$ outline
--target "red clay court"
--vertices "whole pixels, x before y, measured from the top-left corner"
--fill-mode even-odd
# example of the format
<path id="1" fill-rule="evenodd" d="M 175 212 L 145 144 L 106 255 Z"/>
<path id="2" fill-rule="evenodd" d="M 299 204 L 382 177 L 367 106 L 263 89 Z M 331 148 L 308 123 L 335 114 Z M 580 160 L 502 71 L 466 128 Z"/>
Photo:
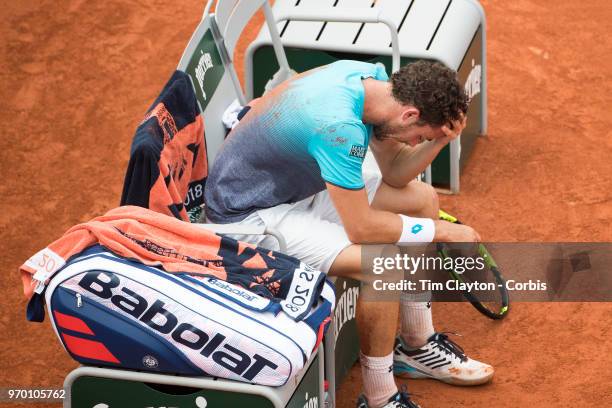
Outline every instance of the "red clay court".
<path id="1" fill-rule="evenodd" d="M 0 387 L 60 387 L 64 376 L 76 365 L 62 349 L 49 324 L 28 324 L 25 319 L 25 302 L 16 268 L 28 257 L 61 235 L 67 228 L 101 214 L 118 205 L 133 132 L 145 112 L 175 68 L 184 47 L 201 16 L 204 1 L 187 0 L 177 3 L 150 1 L 19 0 L 3 2 L 0 35 L 1 90 L 3 134 L 0 139 L 2 208 L 0 215 L 4 277 L 0 282 L 3 302 L 0 330 L 3 334 L 0 350 Z M 441 196 L 443 207 L 477 229 L 485 241 L 510 242 L 608 242 L 612 241 L 612 114 L 612 42 L 609 32 L 612 7 L 600 0 L 541 2 L 533 0 L 500 1 L 482 0 L 488 18 L 489 95 L 489 134 L 479 139 L 462 176 L 459 196 Z M 411 381 L 407 384 L 423 407 L 573 407 L 612 406 L 611 303 L 514 303 L 509 318 L 499 323 L 484 318 L 467 303 L 434 305 L 436 329 L 463 333 L 460 343 L 470 355 L 497 368 L 493 384 L 474 388 L 459 388 L 432 381 Z M 359 368 L 355 367 L 339 392 L 339 407 L 352 407 L 361 388 Z M 240 49 L 256 34 L 258 21 L 253 21 Z M 25 407 L 29 404 L 2 404 L 7 407 Z"/>

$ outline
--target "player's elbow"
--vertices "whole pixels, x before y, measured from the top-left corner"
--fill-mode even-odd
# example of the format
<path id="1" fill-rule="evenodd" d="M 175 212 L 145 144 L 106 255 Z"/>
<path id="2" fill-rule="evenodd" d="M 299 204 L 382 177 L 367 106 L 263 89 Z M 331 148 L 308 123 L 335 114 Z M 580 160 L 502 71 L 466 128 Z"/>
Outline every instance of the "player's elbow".
<path id="1" fill-rule="evenodd" d="M 345 225 L 345 231 L 350 242 L 354 244 L 367 244 L 372 242 L 371 232 L 372 230 L 364 223 L 358 223 L 349 226 Z"/>

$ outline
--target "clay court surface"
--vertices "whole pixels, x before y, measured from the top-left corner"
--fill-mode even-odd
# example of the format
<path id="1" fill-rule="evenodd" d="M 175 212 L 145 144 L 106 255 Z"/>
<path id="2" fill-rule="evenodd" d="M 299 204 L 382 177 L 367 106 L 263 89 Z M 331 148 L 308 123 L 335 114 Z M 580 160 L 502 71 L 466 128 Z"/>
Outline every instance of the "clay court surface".
<path id="1" fill-rule="evenodd" d="M 2 260 L 0 331 L 0 387 L 61 387 L 65 375 L 76 365 L 62 349 L 49 324 L 30 324 L 25 322 L 25 301 L 16 269 L 25 259 L 57 238 L 71 226 L 97 216 L 118 205 L 132 134 L 147 108 L 172 73 L 203 9 L 203 1 L 117 0 L 3 0 L 0 9 L 0 110 L 2 129 L 0 152 L 2 207 L 0 217 Z M 482 1 L 488 16 L 489 94 L 489 133 L 479 140 L 461 179 L 461 195 L 441 197 L 442 206 L 476 228 L 487 241 L 612 241 L 612 78 L 612 44 L 609 33 L 612 9 L 606 0 L 568 1 Z M 469 354 L 496 367 L 494 383 L 476 388 L 459 388 L 430 381 L 410 381 L 407 386 L 424 407 L 612 407 L 612 304 L 585 303 L 514 304 L 508 319 L 500 323 L 487 320 L 467 304 L 442 304 L 433 306 L 437 329 L 462 333 L 459 342 Z M 353 407 L 361 386 L 359 367 L 355 367 L 339 392 L 339 407 Z M 255 20 L 242 47 L 256 32 Z"/>

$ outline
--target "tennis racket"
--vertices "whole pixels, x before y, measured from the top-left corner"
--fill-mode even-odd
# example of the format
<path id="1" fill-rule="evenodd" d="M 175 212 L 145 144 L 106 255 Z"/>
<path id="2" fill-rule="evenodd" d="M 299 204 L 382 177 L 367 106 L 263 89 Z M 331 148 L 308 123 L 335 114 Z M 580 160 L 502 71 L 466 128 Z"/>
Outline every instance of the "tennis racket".
<path id="1" fill-rule="evenodd" d="M 479 291 L 467 290 L 462 290 L 463 296 L 480 312 L 489 318 L 497 320 L 502 319 L 508 314 L 509 308 L 509 296 L 505 281 L 497 264 L 487 249 L 482 243 L 478 243 L 476 247 L 477 255 L 483 259 L 485 268 L 477 273 L 467 270 L 462 273 L 458 273 L 454 268 L 448 271 L 452 278 L 460 284 L 477 282 L 484 283 L 489 283 L 497 289 L 479 293 Z M 455 257 L 459 255 L 450 243 L 438 243 L 437 248 L 438 254 L 444 260 Z M 457 218 L 441 210 L 439 210 L 439 219 L 456 224 L 462 224 Z"/>

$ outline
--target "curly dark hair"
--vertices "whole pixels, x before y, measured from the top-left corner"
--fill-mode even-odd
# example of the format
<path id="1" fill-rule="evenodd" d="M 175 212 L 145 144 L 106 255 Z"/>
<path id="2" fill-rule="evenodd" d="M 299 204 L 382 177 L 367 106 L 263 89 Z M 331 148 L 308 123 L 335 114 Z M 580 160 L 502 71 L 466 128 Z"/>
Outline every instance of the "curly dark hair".
<path id="1" fill-rule="evenodd" d="M 440 63 L 422 60 L 404 66 L 391 76 L 392 92 L 394 98 L 403 105 L 412 105 L 420 111 L 420 124 L 426 124 L 434 126 L 441 126 L 447 124 L 452 120 L 459 119 L 461 113 L 466 114 L 468 106 L 468 98 L 463 88 L 458 81 L 456 72 Z"/>

